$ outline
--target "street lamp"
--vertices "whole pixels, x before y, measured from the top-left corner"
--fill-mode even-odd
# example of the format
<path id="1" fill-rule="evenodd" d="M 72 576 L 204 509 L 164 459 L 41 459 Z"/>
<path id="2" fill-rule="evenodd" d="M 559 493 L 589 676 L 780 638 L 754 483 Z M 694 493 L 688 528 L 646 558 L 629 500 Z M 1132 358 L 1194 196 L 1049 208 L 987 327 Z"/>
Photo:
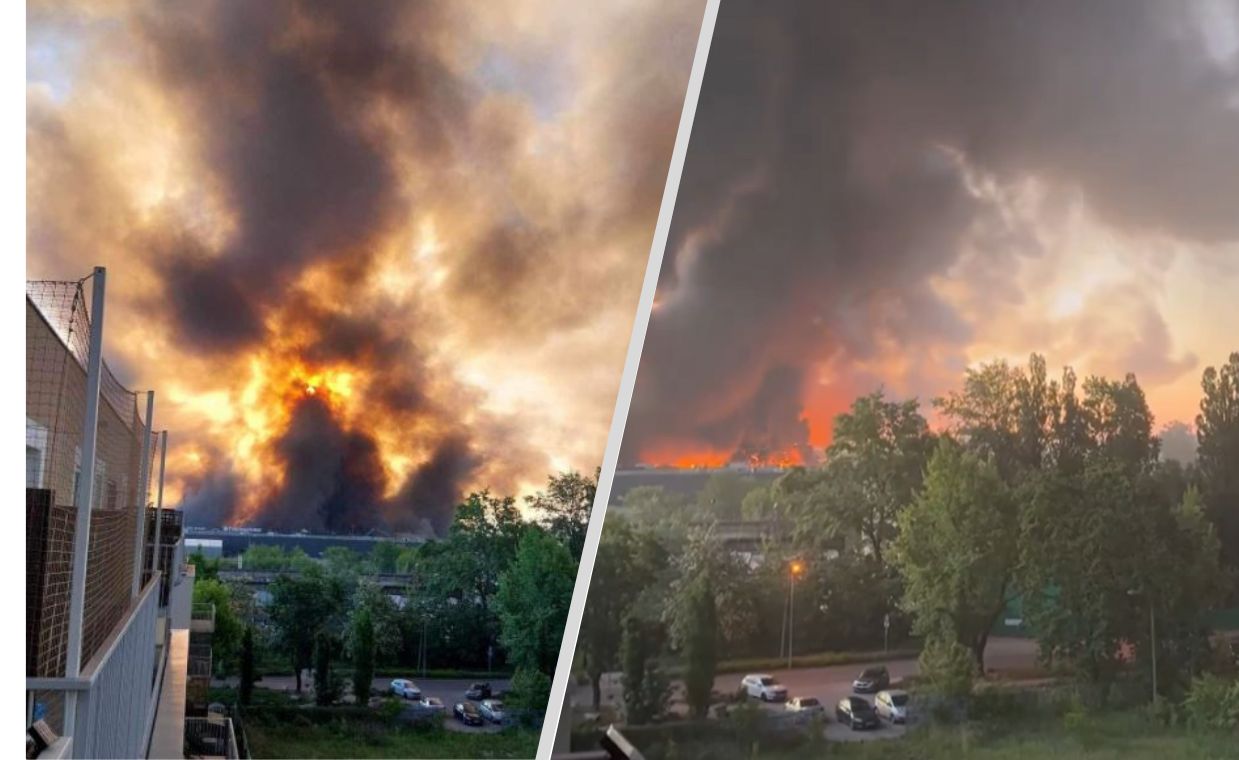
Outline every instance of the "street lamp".
<path id="1" fill-rule="evenodd" d="M 789 565 L 789 604 L 788 627 L 788 644 L 787 648 L 788 662 L 788 669 L 792 669 L 794 631 L 794 593 L 795 581 L 803 574 L 805 567 L 802 561 L 798 559 L 793 559 Z"/>
<path id="2" fill-rule="evenodd" d="M 1151 593 L 1148 596 L 1149 616 L 1150 634 L 1150 649 L 1152 676 L 1152 697 L 1154 708 L 1156 708 L 1158 702 L 1157 673 L 1157 651 L 1155 616 L 1155 611 Z M 1127 593 L 1129 597 L 1136 597 L 1142 595 L 1141 589 L 1129 589 Z"/>

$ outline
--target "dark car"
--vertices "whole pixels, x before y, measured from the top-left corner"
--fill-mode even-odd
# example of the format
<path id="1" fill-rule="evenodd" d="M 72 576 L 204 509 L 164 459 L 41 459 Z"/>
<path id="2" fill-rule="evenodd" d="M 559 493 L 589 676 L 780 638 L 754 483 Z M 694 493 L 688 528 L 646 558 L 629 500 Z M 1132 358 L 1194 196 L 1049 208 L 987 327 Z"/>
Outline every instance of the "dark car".
<path id="1" fill-rule="evenodd" d="M 484 720 L 479 711 L 476 705 L 471 702 L 462 702 L 455 705 L 453 712 L 457 720 L 466 725 L 476 726 L 480 726 L 484 724 Z"/>
<path id="2" fill-rule="evenodd" d="M 836 718 L 840 724 L 847 725 L 853 730 L 876 729 L 880 725 L 878 717 L 874 709 L 866 699 L 855 697 L 846 697 L 839 701 L 836 707 Z"/>
<path id="3" fill-rule="evenodd" d="M 853 683 L 853 690 L 858 693 L 873 693 L 888 688 L 890 684 L 890 678 L 888 670 L 885 666 L 875 666 L 864 669 Z"/>
<path id="4" fill-rule="evenodd" d="M 493 697 L 491 685 L 488 683 L 473 683 L 465 693 L 465 697 L 470 700 L 481 700 Z"/>

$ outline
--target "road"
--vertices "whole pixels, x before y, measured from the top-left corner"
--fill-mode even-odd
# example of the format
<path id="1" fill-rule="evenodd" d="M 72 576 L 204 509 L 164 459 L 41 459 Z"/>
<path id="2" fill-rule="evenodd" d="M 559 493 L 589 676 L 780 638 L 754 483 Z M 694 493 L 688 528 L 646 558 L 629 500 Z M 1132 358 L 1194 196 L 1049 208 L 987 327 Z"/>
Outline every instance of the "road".
<path id="1" fill-rule="evenodd" d="M 816 697 L 827 706 L 829 722 L 826 736 L 842 740 L 897 737 L 903 733 L 904 727 L 885 724 L 877 731 L 853 732 L 834 723 L 834 705 L 843 697 L 852 695 L 851 683 L 866 665 L 855 664 L 838 666 L 773 670 L 767 673 L 787 687 L 790 697 Z M 998 637 L 989 639 L 985 657 L 987 670 L 1007 670 L 1033 667 L 1036 659 L 1036 643 L 1028 639 Z M 621 707 L 622 693 L 620 673 L 608 673 L 602 679 L 602 703 L 617 708 Z M 886 664 L 893 681 L 918 673 L 916 659 L 901 659 L 872 664 Z M 713 689 L 721 693 L 734 693 L 739 687 L 743 672 L 718 675 Z M 673 695 L 671 710 L 682 713 L 687 711 L 682 699 L 682 683 L 676 680 L 672 683 Z M 590 705 L 591 693 L 589 684 L 576 687 L 574 698 L 576 706 Z M 780 703 L 761 706 L 772 711 L 785 709 Z"/>
<path id="2" fill-rule="evenodd" d="M 480 727 L 466 726 L 453 718 L 452 709 L 456 703 L 465 701 L 465 692 L 476 680 L 420 678 L 410 675 L 407 678 L 419 686 L 424 696 L 438 698 L 444 703 L 446 715 L 444 725 L 446 729 L 473 732 L 493 732 L 501 730 L 501 725 L 487 723 Z M 255 687 L 291 693 L 296 689 L 295 678 L 291 675 L 273 675 L 264 677 L 255 683 Z M 391 677 L 378 677 L 373 680 L 371 689 L 386 693 L 390 691 Z M 489 682 L 496 693 L 510 690 L 510 681 L 506 679 L 496 679 Z M 312 681 L 308 679 L 303 679 L 303 688 L 308 688 Z M 411 702 L 405 712 L 411 714 L 415 711 Z M 228 684 L 235 687 L 236 679 L 232 678 Z"/>

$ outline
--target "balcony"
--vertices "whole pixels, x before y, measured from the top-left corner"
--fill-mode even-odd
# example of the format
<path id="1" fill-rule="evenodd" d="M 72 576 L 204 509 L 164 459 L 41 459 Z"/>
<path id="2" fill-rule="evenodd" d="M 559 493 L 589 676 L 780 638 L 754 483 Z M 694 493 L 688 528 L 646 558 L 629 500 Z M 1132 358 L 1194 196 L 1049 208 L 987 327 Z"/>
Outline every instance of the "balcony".
<path id="1" fill-rule="evenodd" d="M 188 758 L 223 758 L 234 759 L 239 757 L 232 719 L 219 715 L 212 714 L 204 718 L 185 718 L 185 735 L 184 756 Z"/>
<path id="2" fill-rule="evenodd" d="M 204 634 L 212 634 L 214 630 L 215 609 L 213 604 L 209 603 L 194 603 L 191 610 L 190 627 L 191 633 Z"/>

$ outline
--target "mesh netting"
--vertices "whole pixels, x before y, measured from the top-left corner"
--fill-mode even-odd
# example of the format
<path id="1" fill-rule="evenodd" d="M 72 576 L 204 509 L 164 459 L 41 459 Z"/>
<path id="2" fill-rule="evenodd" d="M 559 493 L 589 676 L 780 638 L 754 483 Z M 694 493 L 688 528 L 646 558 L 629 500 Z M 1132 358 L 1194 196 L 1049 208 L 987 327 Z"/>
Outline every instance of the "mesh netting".
<path id="1" fill-rule="evenodd" d="M 90 325 L 83 280 L 76 282 L 27 282 L 26 311 L 27 662 L 28 676 L 58 676 L 64 673 L 75 522 L 74 493 L 83 474 L 82 454 Z M 145 428 L 139 412 L 137 394 L 124 387 L 105 362 L 102 369 L 93 481 L 91 531 L 89 536 L 81 663 L 85 671 L 131 602 L 136 529 L 141 495 L 139 484 Z M 54 718 L 55 705 L 47 704 L 48 718 Z"/>

